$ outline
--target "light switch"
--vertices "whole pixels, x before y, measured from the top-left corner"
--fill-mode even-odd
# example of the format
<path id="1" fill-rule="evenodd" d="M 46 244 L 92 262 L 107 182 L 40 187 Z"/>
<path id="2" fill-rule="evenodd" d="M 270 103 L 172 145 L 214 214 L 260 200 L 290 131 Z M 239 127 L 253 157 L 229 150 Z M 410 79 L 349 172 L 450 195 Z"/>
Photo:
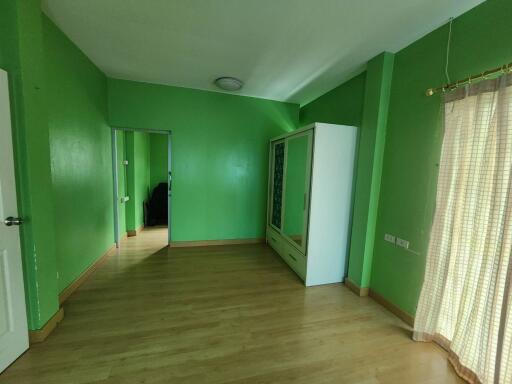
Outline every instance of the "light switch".
<path id="1" fill-rule="evenodd" d="M 407 249 L 409 248 L 409 241 L 400 238 L 396 238 L 396 245 L 404 248 Z"/>
<path id="2" fill-rule="evenodd" d="M 385 234 L 384 239 L 385 241 L 395 244 L 395 236 L 390 234 Z"/>

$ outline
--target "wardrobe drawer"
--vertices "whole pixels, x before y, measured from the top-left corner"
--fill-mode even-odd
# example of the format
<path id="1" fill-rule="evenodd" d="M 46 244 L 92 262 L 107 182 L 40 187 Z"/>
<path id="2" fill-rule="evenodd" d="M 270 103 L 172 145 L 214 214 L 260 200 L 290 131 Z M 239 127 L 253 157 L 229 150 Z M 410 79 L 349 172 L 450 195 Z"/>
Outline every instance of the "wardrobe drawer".
<path id="1" fill-rule="evenodd" d="M 293 246 L 289 244 L 285 244 L 281 253 L 282 257 L 289 266 L 290 266 L 304 281 L 306 277 L 307 263 L 305 256 Z"/>
<path id="2" fill-rule="evenodd" d="M 280 254 L 282 253 L 284 244 L 283 241 L 284 241 L 280 235 L 277 232 L 270 228 L 268 228 L 267 231 L 267 242 L 274 250 Z"/>

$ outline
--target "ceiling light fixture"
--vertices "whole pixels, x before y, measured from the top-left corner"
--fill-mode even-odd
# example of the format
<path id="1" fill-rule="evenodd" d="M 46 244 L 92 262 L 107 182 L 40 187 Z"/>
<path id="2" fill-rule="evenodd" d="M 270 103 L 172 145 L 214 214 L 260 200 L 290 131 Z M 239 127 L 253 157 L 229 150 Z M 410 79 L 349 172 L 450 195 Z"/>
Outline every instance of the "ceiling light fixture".
<path id="1" fill-rule="evenodd" d="M 236 78 L 232 77 L 219 77 L 214 81 L 215 85 L 221 89 L 228 91 L 237 91 L 241 89 L 243 85 L 242 81 Z"/>

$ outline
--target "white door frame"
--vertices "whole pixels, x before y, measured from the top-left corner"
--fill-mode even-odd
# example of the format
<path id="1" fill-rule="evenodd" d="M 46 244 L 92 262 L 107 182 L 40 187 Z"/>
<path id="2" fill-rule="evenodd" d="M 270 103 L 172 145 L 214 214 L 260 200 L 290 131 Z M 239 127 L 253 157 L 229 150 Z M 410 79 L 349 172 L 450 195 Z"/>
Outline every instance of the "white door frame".
<path id="1" fill-rule="evenodd" d="M 0 273 L 4 276 L 0 276 L 0 316 L 5 316 L 0 320 L 3 324 L 0 335 L 0 373 L 5 369 L 28 348 L 28 330 L 26 310 L 26 302 L 24 290 L 19 226 L 22 222 L 18 216 L 15 177 L 12 134 L 12 124 L 11 126 L 8 74 L 0 68 L 0 140 L 3 144 L 0 150 L 0 171 L 1 175 L 0 194 L 0 234 L 4 235 L 0 248 Z"/>
<path id="2" fill-rule="evenodd" d="M 114 208 L 113 206 L 114 214 L 114 237 L 117 249 L 119 248 L 121 238 L 119 220 L 119 207 L 118 203 L 120 199 L 118 185 L 118 179 L 117 146 L 116 133 L 117 131 L 162 134 L 167 135 L 168 151 L 168 162 L 167 166 L 168 180 L 168 240 L 169 245 L 171 242 L 171 209 L 172 169 L 172 158 L 171 154 L 172 142 L 171 138 L 172 132 L 168 131 L 157 130 L 141 128 L 136 128 L 111 127 L 112 155 L 113 188 Z"/>

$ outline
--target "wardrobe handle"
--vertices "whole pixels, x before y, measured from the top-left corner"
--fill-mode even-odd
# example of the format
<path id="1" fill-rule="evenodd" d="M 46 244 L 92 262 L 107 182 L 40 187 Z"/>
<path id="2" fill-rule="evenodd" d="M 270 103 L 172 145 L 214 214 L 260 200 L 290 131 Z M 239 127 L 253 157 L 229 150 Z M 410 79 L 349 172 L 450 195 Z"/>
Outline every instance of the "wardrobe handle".
<path id="1" fill-rule="evenodd" d="M 298 261 L 297 260 L 293 255 L 289 253 L 289 255 L 294 261 Z"/>

